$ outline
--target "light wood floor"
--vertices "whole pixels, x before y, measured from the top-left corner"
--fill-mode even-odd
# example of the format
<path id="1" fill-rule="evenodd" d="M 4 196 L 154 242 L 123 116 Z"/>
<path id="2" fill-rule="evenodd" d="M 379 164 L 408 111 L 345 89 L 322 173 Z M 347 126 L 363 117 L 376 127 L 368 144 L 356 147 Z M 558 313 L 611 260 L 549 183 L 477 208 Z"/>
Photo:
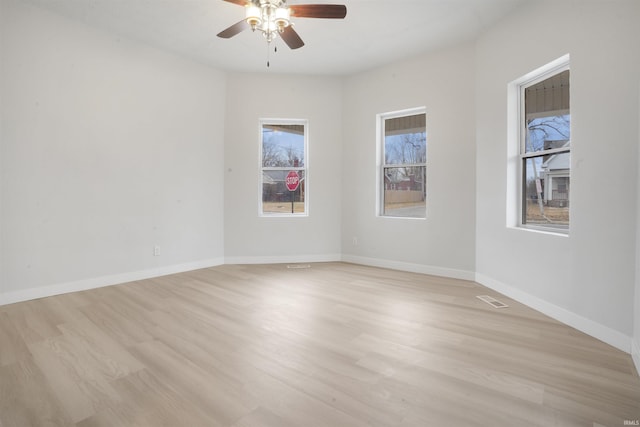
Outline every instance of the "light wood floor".
<path id="1" fill-rule="evenodd" d="M 314 264 L 308 269 L 290 269 L 285 265 L 219 267 L 0 307 L 0 426 L 74 425 L 81 426 L 225 426 L 234 427 L 357 426 L 621 426 L 640 419 L 640 380 L 635 373 L 630 356 L 471 282 L 338 263 Z M 511 307 L 497 310 L 474 297 L 483 294 L 494 295 Z"/>

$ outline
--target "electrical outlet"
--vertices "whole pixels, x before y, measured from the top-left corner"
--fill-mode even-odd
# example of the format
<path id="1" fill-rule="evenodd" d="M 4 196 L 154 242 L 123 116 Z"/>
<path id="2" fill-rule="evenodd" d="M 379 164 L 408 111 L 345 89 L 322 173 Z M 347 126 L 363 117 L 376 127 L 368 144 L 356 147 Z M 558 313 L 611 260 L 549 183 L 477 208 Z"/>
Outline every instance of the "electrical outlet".
<path id="1" fill-rule="evenodd" d="M 353 246 L 357 246 L 358 244 L 358 239 L 357 237 L 353 237 L 352 242 Z"/>
<path id="2" fill-rule="evenodd" d="M 154 248 L 154 253 L 153 251 L 154 256 L 159 256 L 160 254 L 160 247 L 159 245 L 155 245 Z"/>

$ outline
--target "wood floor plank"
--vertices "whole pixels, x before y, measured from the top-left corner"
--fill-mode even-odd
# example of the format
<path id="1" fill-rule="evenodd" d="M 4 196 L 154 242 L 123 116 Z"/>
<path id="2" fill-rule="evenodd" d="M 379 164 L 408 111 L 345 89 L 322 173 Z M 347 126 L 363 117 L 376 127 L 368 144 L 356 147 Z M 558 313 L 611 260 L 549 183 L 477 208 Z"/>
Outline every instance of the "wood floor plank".
<path id="1" fill-rule="evenodd" d="M 24 341 L 6 312 L 0 312 L 0 367 L 15 363 L 22 359 L 29 357 L 30 355 L 29 351 Z"/>
<path id="2" fill-rule="evenodd" d="M 118 392 L 122 399 L 122 403 L 115 412 L 112 408 L 107 408 L 84 420 L 77 425 L 82 427 L 101 426 L 109 427 L 114 425 L 131 426 L 212 426 L 221 425 L 191 402 L 189 397 L 181 394 L 157 378 L 149 371 L 145 369 L 123 378 L 116 380 L 113 384 L 114 389 Z"/>
<path id="3" fill-rule="evenodd" d="M 119 401 L 119 397 L 106 380 L 97 372 L 82 362 L 87 353 L 82 349 L 75 349 L 72 342 L 62 338 L 50 338 L 44 341 L 36 343 L 30 345 L 30 349 L 33 354 L 36 365 L 43 372 L 49 386 L 60 401 L 67 414 L 75 423 L 93 415 L 99 410 L 105 407 L 116 406 Z"/>
<path id="4" fill-rule="evenodd" d="M 288 355 L 288 359 L 300 359 L 290 363 L 282 363 L 283 355 L 256 352 L 257 357 L 252 360 L 245 359 L 247 363 L 252 365 L 288 387 L 312 397 L 320 402 L 337 410 L 348 414 L 373 426 L 396 426 L 402 419 L 402 414 L 381 408 L 378 400 L 353 392 L 355 388 L 343 387 L 346 381 L 356 385 L 360 388 L 368 388 L 373 386 L 377 383 L 379 375 L 371 372 L 355 375 L 345 375 L 340 368 L 336 369 L 335 363 L 320 355 L 316 361 L 309 357 Z M 318 364 L 320 358 L 325 362 Z M 353 369 L 360 369 L 359 365 Z"/>
<path id="5" fill-rule="evenodd" d="M 0 427 L 47 426 L 72 426 L 72 420 L 48 385 L 42 373 L 30 357 L 25 357 L 18 362 L 10 365 L 0 367 Z"/>
<path id="6" fill-rule="evenodd" d="M 225 385 L 224 379 L 217 377 L 201 368 L 166 345 L 158 341 L 141 343 L 132 349 L 133 354 L 141 361 L 163 382 L 169 384 L 180 393 L 190 397 L 193 404 L 199 407 L 201 411 L 208 414 L 215 420 L 217 425 L 231 425 L 258 406 L 251 397 L 245 394 L 239 393 Z"/>
<path id="7" fill-rule="evenodd" d="M 259 407 L 235 423 L 232 427 L 296 427 L 297 425 L 287 421 L 266 409 L 262 407 Z"/>
<path id="8" fill-rule="evenodd" d="M 9 305 L 3 308 L 16 329 L 26 344 L 38 342 L 50 337 L 58 336 L 60 333 L 56 326 L 64 321 L 54 316 L 51 316 L 51 312 L 43 305 L 42 300 L 35 300 L 21 303 Z"/>
<path id="9" fill-rule="evenodd" d="M 363 427 L 367 425 L 366 421 L 358 419 L 351 414 L 347 414 L 330 405 L 325 403 L 320 399 L 296 388 L 268 374 L 264 374 L 253 379 L 247 386 L 247 392 L 251 394 L 273 413 L 294 425 L 314 427 L 319 426 L 344 426 Z"/>
<path id="10" fill-rule="evenodd" d="M 113 339 L 89 319 L 81 321 L 60 325 L 59 329 L 63 332 L 64 341 L 69 343 L 76 358 L 76 365 L 81 364 L 86 371 L 92 371 L 97 373 L 108 382 L 128 375 L 145 368 L 138 360 L 134 358 L 123 344 Z"/>
<path id="11" fill-rule="evenodd" d="M 304 426 L 359 427 L 460 426 L 610 427 L 640 420 L 640 380 L 629 355 L 473 282 L 342 263 L 314 263 L 305 268 L 289 268 L 285 265 L 226 265 L 0 307 L 0 426 L 158 426 L 281 427 Z M 475 297 L 489 294 L 510 305 L 498 310 Z"/>
<path id="12" fill-rule="evenodd" d="M 84 315 L 104 333 L 124 346 L 130 346 L 139 343 L 152 340 L 153 338 L 146 330 L 139 320 L 141 316 L 137 315 L 132 317 L 123 312 L 117 304 L 100 302 L 102 303 L 94 304 L 79 309 Z"/>

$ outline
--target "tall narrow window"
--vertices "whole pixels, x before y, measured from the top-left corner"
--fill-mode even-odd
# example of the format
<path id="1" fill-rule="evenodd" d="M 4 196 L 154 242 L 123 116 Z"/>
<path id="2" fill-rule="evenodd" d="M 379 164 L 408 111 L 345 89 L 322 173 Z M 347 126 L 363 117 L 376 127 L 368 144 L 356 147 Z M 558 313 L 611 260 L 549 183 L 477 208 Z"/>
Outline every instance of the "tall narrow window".
<path id="1" fill-rule="evenodd" d="M 426 115 L 423 108 L 379 115 L 378 120 L 380 129 L 379 136 L 379 145 L 381 152 L 379 175 L 380 203 L 379 212 L 381 216 L 412 218 L 426 218 L 426 160 L 427 156 Z"/>
<path id="2" fill-rule="evenodd" d="M 307 123 L 303 120 L 261 120 L 261 187 L 260 214 L 264 216 L 295 216 L 306 215 L 308 211 L 307 130 Z"/>
<path id="3" fill-rule="evenodd" d="M 564 64 L 540 74 L 520 85 L 521 104 L 520 109 L 520 153 L 522 196 L 521 205 L 522 225 L 537 228 L 544 228 L 567 233 L 569 228 L 570 192 L 571 188 L 570 173 L 571 128 L 570 101 L 570 73 L 568 59 Z"/>

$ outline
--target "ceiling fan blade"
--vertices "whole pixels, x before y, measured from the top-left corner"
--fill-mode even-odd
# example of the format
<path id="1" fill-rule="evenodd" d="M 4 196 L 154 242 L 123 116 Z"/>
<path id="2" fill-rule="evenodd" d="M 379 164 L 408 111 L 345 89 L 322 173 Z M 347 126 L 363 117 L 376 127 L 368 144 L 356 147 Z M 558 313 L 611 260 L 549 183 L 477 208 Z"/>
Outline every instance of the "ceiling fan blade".
<path id="1" fill-rule="evenodd" d="M 300 48 L 305 45 L 303 41 L 298 34 L 293 28 L 292 26 L 287 26 L 280 35 L 285 43 L 292 49 L 296 49 Z"/>
<path id="2" fill-rule="evenodd" d="M 248 3 L 247 0 L 222 0 L 231 3 L 233 3 L 239 5 L 244 6 Z"/>
<path id="3" fill-rule="evenodd" d="M 346 5 L 324 4 L 308 4 L 304 5 L 289 5 L 293 17 L 312 18 L 344 19 L 347 13 Z"/>
<path id="4" fill-rule="evenodd" d="M 244 30 L 250 28 L 250 26 L 244 19 L 231 26 L 216 35 L 219 37 L 224 38 L 230 38 L 238 34 Z"/>

